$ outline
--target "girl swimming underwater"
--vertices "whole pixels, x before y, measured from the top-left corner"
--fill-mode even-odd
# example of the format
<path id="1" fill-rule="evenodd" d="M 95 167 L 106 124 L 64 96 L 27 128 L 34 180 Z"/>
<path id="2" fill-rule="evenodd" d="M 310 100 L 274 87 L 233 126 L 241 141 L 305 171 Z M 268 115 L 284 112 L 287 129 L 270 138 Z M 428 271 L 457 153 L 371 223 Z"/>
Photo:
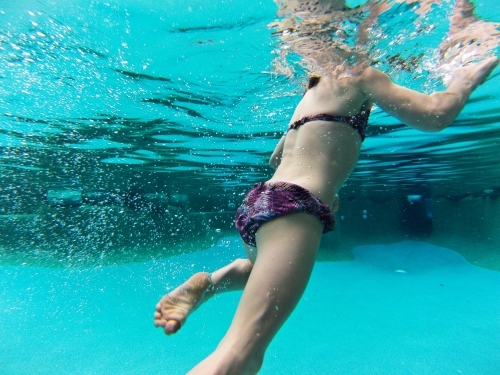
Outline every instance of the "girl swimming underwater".
<path id="1" fill-rule="evenodd" d="M 488 76 L 498 64 L 497 57 L 491 57 L 456 70 L 448 83 L 446 90 L 428 95 L 396 85 L 385 73 L 365 65 L 354 74 L 349 74 L 350 52 L 342 49 L 319 51 L 319 55 L 310 55 L 311 47 L 323 43 L 312 37 L 295 44 L 297 51 L 310 60 L 319 56 L 324 60 L 330 52 L 338 53 L 336 58 L 345 62 L 341 72 L 329 63 L 322 64 L 322 74 L 311 77 L 307 90 L 291 117 L 287 131 L 276 146 L 269 163 L 276 170 L 271 178 L 252 187 L 236 213 L 236 225 L 242 237 L 248 260 L 239 259 L 210 274 L 203 272 L 195 274 L 184 283 L 161 299 L 154 315 L 155 325 L 163 328 L 166 334 L 176 333 L 193 310 L 216 293 L 243 289 L 243 293 L 230 327 L 214 352 L 188 373 L 193 375 L 228 374 L 256 374 L 261 367 L 267 347 L 294 309 L 306 287 L 311 274 L 322 234 L 334 229 L 337 194 L 357 163 L 371 108 L 373 104 L 415 129 L 431 132 L 439 131 L 450 125 L 465 105 L 470 95 Z M 317 6 L 316 14 L 326 16 L 325 10 L 338 13 L 349 11 L 344 1 L 294 1 L 283 2 L 289 14 L 303 12 L 304 7 Z"/>

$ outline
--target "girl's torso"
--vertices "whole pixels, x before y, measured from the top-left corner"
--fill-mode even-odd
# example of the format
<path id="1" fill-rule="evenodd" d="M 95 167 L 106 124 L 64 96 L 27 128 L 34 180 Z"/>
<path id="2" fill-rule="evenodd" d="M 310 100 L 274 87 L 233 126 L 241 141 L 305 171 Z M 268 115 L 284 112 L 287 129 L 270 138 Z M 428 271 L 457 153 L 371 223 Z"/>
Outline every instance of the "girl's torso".
<path id="1" fill-rule="evenodd" d="M 324 203 L 331 205 L 335 195 L 357 163 L 361 142 L 361 138 L 358 132 L 350 126 L 342 122 L 320 121 L 311 121 L 287 133 L 280 164 L 270 181 L 287 181 L 304 187 L 319 197 Z M 358 115 L 362 109 L 369 109 L 371 105 L 358 87 L 356 82 L 357 78 L 344 78 L 338 81 L 327 77 L 322 77 L 316 85 L 307 91 L 297 106 L 291 119 L 290 124 L 305 117 L 321 114 L 328 114 L 342 116 L 351 116 Z"/>

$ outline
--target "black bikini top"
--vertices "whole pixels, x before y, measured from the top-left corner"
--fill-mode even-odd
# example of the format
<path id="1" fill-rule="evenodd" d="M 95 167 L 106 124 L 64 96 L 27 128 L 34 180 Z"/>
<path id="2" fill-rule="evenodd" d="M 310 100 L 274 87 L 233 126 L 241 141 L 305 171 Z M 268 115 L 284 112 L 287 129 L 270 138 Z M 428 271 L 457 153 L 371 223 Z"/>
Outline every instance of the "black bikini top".
<path id="1" fill-rule="evenodd" d="M 288 130 L 288 131 L 296 129 L 308 122 L 315 121 L 342 122 L 350 126 L 357 131 L 361 138 L 362 143 L 364 141 L 366 134 L 366 129 L 368 125 L 368 121 L 370 113 L 370 109 L 364 109 L 359 114 L 352 116 L 340 116 L 328 114 L 320 114 L 309 116 L 304 117 L 301 119 L 290 124 Z"/>
<path id="2" fill-rule="evenodd" d="M 366 135 L 366 131 L 370 114 L 370 109 L 362 109 L 359 114 L 352 116 L 341 116 L 329 114 L 320 114 L 309 116 L 304 117 L 301 119 L 290 124 L 287 131 L 297 129 L 304 124 L 308 122 L 314 121 L 318 121 L 341 122 L 346 124 L 350 126 L 357 131 L 361 138 L 362 143 L 364 140 Z M 309 81 L 306 92 L 316 86 L 320 82 L 321 77 L 317 76 L 312 76 Z"/>

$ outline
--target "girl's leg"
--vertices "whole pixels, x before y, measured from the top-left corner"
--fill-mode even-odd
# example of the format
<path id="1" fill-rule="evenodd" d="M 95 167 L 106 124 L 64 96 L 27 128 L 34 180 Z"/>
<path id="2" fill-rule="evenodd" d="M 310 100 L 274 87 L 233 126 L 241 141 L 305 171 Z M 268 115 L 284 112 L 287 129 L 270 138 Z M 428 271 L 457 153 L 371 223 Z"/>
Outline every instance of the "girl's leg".
<path id="1" fill-rule="evenodd" d="M 230 328 L 214 352 L 191 371 L 191 375 L 229 374 L 240 375 L 257 373 L 261 366 L 265 351 L 275 335 L 296 306 L 307 285 L 314 263 L 323 227 L 320 221 L 312 215 L 301 213 L 284 215 L 263 225 L 257 231 L 257 257 Z"/>
<path id="2" fill-rule="evenodd" d="M 154 315 L 154 324 L 158 327 L 162 327 L 167 335 L 177 332 L 184 323 L 188 315 L 204 302 L 214 295 L 221 292 L 237 290 L 242 290 L 245 286 L 251 271 L 252 265 L 250 261 L 243 259 L 237 259 L 223 268 L 219 269 L 212 274 L 201 272 L 197 273 L 192 276 L 184 283 L 163 297 L 156 306 L 156 311 Z"/>

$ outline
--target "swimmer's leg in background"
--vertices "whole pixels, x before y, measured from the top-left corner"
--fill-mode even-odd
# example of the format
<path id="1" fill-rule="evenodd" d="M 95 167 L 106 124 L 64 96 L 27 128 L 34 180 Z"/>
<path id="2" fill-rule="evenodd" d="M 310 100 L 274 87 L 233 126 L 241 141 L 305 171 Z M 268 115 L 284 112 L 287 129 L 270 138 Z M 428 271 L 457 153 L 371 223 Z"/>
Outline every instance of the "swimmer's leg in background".
<path id="1" fill-rule="evenodd" d="M 215 374 L 234 375 L 256 374 L 261 367 L 266 349 L 280 328 L 293 311 L 304 291 L 311 275 L 323 229 L 322 223 L 314 216 L 304 213 L 295 213 L 276 218 L 262 225 L 257 232 L 257 254 L 254 265 L 231 325 L 228 331 L 214 352 L 188 373 L 192 375 L 211 375 Z"/>
<path id="2" fill-rule="evenodd" d="M 206 272 L 200 272 L 193 275 L 185 282 L 178 287 L 161 298 L 156 306 L 156 310 L 154 314 L 154 323 L 156 327 L 162 327 L 167 335 L 173 334 L 179 330 L 184 323 L 190 313 L 211 297 L 221 292 L 242 290 L 245 286 L 252 269 L 252 264 L 249 260 L 243 259 L 238 259 L 234 261 L 210 274 Z"/>

